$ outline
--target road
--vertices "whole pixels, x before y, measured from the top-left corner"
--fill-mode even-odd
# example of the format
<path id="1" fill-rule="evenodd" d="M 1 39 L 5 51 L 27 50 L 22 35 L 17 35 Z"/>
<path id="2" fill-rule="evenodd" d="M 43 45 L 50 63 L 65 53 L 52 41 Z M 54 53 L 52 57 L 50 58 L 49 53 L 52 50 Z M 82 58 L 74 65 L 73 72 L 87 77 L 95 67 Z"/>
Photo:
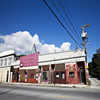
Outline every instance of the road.
<path id="1" fill-rule="evenodd" d="M 100 90 L 98 89 L 82 88 L 65 88 L 53 87 L 49 87 L 33 86 L 28 86 L 18 85 L 14 85 L 0 84 L 0 100 L 100 100 Z"/>

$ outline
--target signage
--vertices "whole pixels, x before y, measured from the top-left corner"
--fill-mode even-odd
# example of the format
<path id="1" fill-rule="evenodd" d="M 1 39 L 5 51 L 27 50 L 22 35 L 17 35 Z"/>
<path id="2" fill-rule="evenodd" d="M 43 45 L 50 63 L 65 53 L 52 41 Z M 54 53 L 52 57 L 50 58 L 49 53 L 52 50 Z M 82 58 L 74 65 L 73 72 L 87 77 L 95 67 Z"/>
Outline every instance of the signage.
<path id="1" fill-rule="evenodd" d="M 69 72 L 73 72 L 73 66 L 69 66 Z"/>
<path id="2" fill-rule="evenodd" d="M 36 79 L 38 82 L 38 73 L 36 73 Z"/>
<path id="3" fill-rule="evenodd" d="M 56 78 L 59 78 L 59 75 L 56 75 Z"/>

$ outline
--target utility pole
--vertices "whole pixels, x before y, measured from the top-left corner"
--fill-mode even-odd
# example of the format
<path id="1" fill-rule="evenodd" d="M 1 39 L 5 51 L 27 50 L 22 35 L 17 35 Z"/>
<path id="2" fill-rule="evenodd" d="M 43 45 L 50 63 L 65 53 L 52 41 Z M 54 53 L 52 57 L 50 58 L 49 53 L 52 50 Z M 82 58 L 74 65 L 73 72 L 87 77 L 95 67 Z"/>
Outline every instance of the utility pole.
<path id="1" fill-rule="evenodd" d="M 92 24 L 88 24 L 81 26 L 82 30 L 82 34 L 81 34 L 83 42 L 83 45 L 86 57 L 85 55 L 85 57 L 86 65 L 87 63 L 87 57 L 86 46 L 85 42 L 87 41 L 84 40 L 88 39 L 87 34 L 88 33 L 84 32 L 84 26 L 86 29 L 86 27 L 91 25 Z"/>

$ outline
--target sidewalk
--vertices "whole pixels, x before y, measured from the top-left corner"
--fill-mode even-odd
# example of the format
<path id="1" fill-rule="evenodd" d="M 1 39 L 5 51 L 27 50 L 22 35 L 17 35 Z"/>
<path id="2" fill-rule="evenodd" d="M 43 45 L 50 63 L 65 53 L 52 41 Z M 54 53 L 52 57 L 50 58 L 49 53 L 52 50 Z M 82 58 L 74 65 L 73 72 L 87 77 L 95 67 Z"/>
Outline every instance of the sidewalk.
<path id="1" fill-rule="evenodd" d="M 26 83 L 12 82 L 8 82 L 10 83 L 7 82 L 5 83 L 1 83 L 4 84 L 17 85 L 21 85 L 34 86 L 41 86 L 50 87 L 54 87 L 67 88 L 89 88 L 91 87 L 87 85 L 83 85 L 69 84 L 54 84 L 56 85 L 52 84 L 46 84 L 32 83 Z"/>

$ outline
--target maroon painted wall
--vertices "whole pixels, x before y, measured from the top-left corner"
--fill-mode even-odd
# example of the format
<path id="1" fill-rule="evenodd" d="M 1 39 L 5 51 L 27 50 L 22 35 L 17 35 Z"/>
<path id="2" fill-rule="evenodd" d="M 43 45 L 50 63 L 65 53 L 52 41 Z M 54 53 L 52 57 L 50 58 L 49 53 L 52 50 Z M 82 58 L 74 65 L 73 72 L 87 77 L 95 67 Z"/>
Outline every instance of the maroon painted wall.
<path id="1" fill-rule="evenodd" d="M 78 72 L 78 67 L 76 63 L 72 64 L 74 63 L 66 65 L 66 84 L 78 84 L 79 83 Z M 69 77 L 69 67 L 72 66 L 73 66 L 74 77 Z"/>

